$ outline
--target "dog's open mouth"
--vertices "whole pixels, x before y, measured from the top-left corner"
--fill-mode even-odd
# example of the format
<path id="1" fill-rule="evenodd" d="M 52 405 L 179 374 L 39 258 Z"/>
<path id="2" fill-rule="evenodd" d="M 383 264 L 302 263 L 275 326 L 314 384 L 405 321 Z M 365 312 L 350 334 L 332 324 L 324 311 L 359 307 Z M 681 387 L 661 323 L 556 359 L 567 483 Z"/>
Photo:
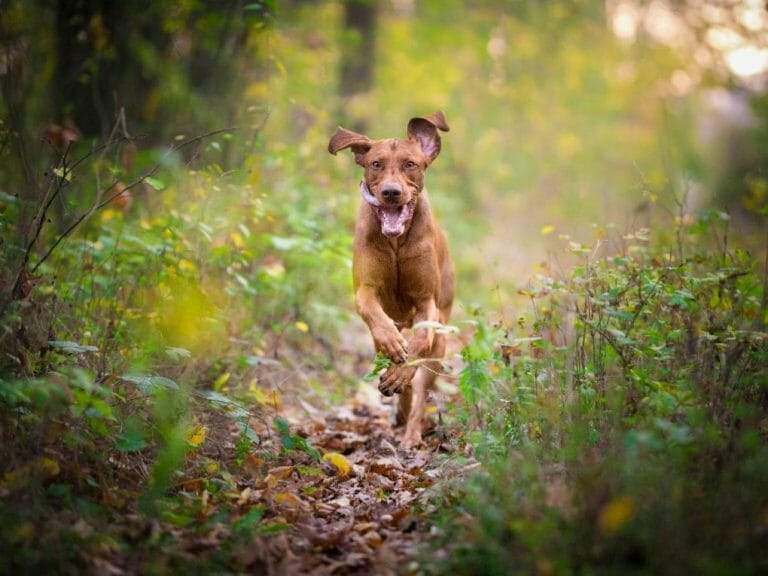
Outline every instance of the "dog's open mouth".
<path id="1" fill-rule="evenodd" d="M 398 236 L 403 234 L 407 224 L 411 219 L 413 215 L 415 202 L 413 201 L 401 206 L 380 206 L 375 208 L 378 217 L 381 223 L 381 232 L 386 236 Z"/>
<path id="2" fill-rule="evenodd" d="M 381 232 L 386 236 L 396 237 L 404 233 L 406 226 L 413 216 L 415 204 L 415 199 L 403 205 L 393 206 L 382 204 L 370 191 L 364 181 L 360 185 L 361 194 L 363 198 L 375 211 L 381 223 Z"/>

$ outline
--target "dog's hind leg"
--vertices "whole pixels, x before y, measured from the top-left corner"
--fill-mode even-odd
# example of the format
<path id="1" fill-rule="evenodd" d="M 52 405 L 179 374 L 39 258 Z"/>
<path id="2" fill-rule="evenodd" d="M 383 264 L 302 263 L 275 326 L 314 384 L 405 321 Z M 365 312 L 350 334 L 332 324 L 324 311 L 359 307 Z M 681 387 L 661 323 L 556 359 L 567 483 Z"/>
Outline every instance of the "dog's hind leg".
<path id="1" fill-rule="evenodd" d="M 403 445 L 407 448 L 417 447 L 422 441 L 422 428 L 426 411 L 427 396 L 430 384 L 433 382 L 435 375 L 424 366 L 420 366 L 416 372 L 408 387 L 409 391 L 401 395 L 401 403 L 398 409 L 399 413 L 403 407 L 402 402 L 405 400 L 410 406 L 410 410 L 407 417 L 406 428 L 403 439 Z"/>

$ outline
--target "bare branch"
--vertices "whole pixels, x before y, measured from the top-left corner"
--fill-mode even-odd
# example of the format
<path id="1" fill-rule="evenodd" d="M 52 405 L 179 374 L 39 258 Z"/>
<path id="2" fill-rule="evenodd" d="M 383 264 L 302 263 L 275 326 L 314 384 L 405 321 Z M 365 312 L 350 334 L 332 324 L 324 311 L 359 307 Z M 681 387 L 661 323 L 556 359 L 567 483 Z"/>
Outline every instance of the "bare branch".
<path id="1" fill-rule="evenodd" d="M 172 146 L 168 150 L 158 162 L 150 169 L 131 183 L 110 196 L 106 200 L 102 200 L 103 196 L 117 185 L 118 181 L 114 180 L 110 186 L 104 191 L 99 191 L 96 201 L 87 211 L 82 214 L 57 238 L 49 249 L 30 271 L 33 273 L 49 258 L 52 253 L 77 227 L 97 210 L 103 208 L 108 205 L 119 196 L 142 183 L 147 179 L 153 176 L 162 166 L 163 160 L 172 154 L 190 145 L 201 141 L 217 134 L 233 132 L 237 128 L 225 128 L 211 131 Z"/>

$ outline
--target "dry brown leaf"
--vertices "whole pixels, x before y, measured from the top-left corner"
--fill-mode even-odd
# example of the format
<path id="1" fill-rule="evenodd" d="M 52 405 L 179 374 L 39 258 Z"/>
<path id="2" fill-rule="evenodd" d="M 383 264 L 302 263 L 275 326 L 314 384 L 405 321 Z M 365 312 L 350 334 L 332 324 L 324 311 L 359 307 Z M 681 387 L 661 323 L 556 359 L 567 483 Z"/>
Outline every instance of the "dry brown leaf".
<path id="1" fill-rule="evenodd" d="M 369 469 L 370 471 L 375 473 L 384 475 L 391 478 L 392 476 L 404 471 L 403 466 L 397 458 L 391 457 L 381 457 L 371 462 Z"/>
<path id="2" fill-rule="evenodd" d="M 378 527 L 378 524 L 374 522 L 362 522 L 357 524 L 352 528 L 357 532 L 363 533 Z"/>
<path id="3" fill-rule="evenodd" d="M 245 459 L 243 463 L 243 467 L 247 473 L 251 476 L 251 478 L 257 481 L 261 479 L 263 475 L 263 471 L 265 467 L 265 461 L 254 454 L 250 454 Z"/>
<path id="4" fill-rule="evenodd" d="M 279 505 L 285 506 L 291 509 L 298 509 L 307 510 L 311 507 L 295 494 L 291 492 L 278 492 L 273 495 L 274 502 Z"/>
<path id="5" fill-rule="evenodd" d="M 237 502 L 238 505 L 243 505 L 251 501 L 252 491 L 251 487 L 247 487 L 242 490 L 238 499 Z M 206 493 L 207 495 L 207 490 Z"/>
<path id="6" fill-rule="evenodd" d="M 372 530 L 363 534 L 363 539 L 367 545 L 373 548 L 378 548 L 382 544 L 383 540 L 381 536 L 377 531 Z"/>
<path id="7" fill-rule="evenodd" d="M 266 485 L 270 488 L 275 488 L 280 481 L 284 480 L 290 476 L 294 470 L 294 466 L 281 466 L 270 469 L 265 480 Z"/>

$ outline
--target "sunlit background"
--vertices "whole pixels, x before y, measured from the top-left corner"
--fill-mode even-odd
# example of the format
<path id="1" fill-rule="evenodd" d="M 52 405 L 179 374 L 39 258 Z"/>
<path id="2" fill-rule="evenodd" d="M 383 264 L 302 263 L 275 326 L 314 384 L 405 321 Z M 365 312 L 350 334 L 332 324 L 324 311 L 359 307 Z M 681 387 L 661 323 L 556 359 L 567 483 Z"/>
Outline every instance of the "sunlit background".
<path id="1" fill-rule="evenodd" d="M 755 213 L 765 205 L 767 25 L 768 15 L 762 2 L 571 1 L 559 2 L 422 2 L 401 0 L 389 3 L 318 3 L 286 5 L 268 43 L 273 70 L 268 79 L 269 120 L 265 132 L 268 146 L 295 146 L 302 170 L 324 177 L 329 163 L 334 171 L 330 180 L 317 180 L 332 203 L 342 194 L 354 196 L 357 169 L 350 159 L 323 158 L 322 143 L 336 123 L 363 130 L 373 138 L 402 135 L 408 117 L 441 109 L 446 111 L 452 131 L 444 137 L 443 153 L 427 177 L 437 211 L 444 218 L 466 276 L 476 275 L 491 290 L 498 283 L 522 284 L 543 266 L 568 266 L 561 249 L 571 242 L 593 247 L 599 241 L 608 247 L 621 235 L 670 213 L 680 217 L 714 205 L 730 211 L 739 230 L 749 235 L 763 225 Z M 350 68 L 358 74 L 353 85 L 343 84 Z"/>

